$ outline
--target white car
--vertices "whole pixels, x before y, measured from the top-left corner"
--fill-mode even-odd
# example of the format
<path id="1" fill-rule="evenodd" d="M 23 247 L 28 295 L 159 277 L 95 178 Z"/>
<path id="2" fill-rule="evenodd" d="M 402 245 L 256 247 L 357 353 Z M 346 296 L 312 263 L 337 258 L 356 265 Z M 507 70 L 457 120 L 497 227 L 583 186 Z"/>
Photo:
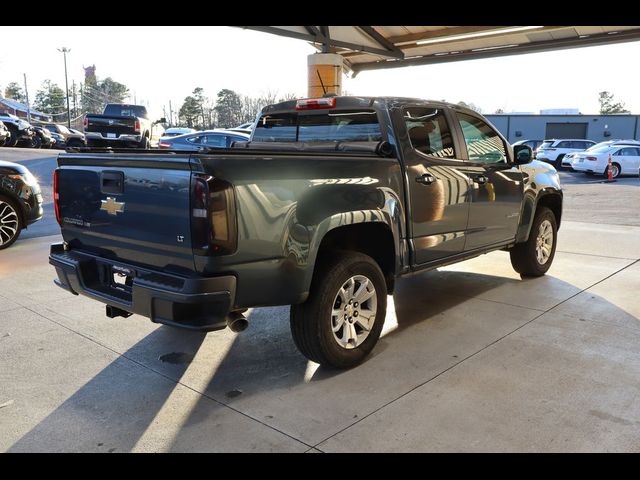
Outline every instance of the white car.
<path id="1" fill-rule="evenodd" d="M 616 144 L 625 145 L 640 145 L 640 141 L 634 140 L 629 140 L 615 139 L 601 142 L 594 145 L 588 148 L 585 152 L 589 152 L 602 147 L 609 146 L 618 145 Z M 572 163 L 574 158 L 576 158 L 578 154 L 583 152 L 574 152 L 576 153 L 567 154 L 563 157 L 561 163 L 563 167 L 567 167 L 572 168 Z"/>
<path id="2" fill-rule="evenodd" d="M 638 175 L 640 168 L 640 145 L 632 144 L 614 144 L 603 146 L 589 151 L 581 152 L 574 156 L 571 166 L 575 171 L 595 174 L 608 175 L 608 159 L 610 154 L 612 161 L 612 177 L 616 178 L 621 175 Z"/>
<path id="3" fill-rule="evenodd" d="M 544 141 L 536 151 L 535 159 L 552 164 L 559 168 L 565 155 L 572 153 L 585 151 L 596 143 L 594 141 L 582 139 L 549 139 Z"/>
<path id="4" fill-rule="evenodd" d="M 174 137 L 180 135 L 195 133 L 196 131 L 195 129 L 191 128 L 172 127 L 167 129 L 166 129 L 161 138 L 161 139 L 166 138 Z"/>

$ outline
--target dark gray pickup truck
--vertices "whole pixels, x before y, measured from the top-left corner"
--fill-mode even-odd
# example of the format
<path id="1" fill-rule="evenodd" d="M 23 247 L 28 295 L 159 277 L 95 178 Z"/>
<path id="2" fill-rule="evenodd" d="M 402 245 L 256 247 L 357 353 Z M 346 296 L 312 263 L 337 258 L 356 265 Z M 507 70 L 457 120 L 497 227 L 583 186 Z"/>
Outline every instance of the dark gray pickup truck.
<path id="1" fill-rule="evenodd" d="M 397 277 L 464 260 L 497 249 L 508 249 L 514 269 L 525 276 L 542 276 L 552 264 L 562 212 L 562 191 L 554 167 L 532 160 L 529 146 L 512 147 L 492 125 L 478 113 L 455 105 L 407 98 L 330 97 L 285 102 L 263 108 L 249 142 L 236 143 L 231 148 L 197 152 L 80 151 L 60 155 L 54 177 L 55 210 L 65 242 L 51 246 L 50 263 L 57 269 L 57 285 L 107 304 L 108 317 L 142 314 L 155 322 L 199 330 L 242 329 L 248 324 L 243 314 L 249 307 L 291 305 L 290 322 L 295 343 L 306 357 L 321 364 L 344 368 L 358 364 L 374 348 L 384 324 L 387 301 Z"/>

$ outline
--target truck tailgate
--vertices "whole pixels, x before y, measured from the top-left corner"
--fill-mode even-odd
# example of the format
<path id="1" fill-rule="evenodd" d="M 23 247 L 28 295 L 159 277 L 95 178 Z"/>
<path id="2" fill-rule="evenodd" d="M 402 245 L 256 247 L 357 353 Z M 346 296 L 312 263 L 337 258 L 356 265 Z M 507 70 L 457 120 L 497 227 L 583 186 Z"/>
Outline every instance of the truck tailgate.
<path id="1" fill-rule="evenodd" d="M 193 271 L 194 267 L 191 241 L 190 204 L 191 167 L 188 155 L 173 155 L 167 158 L 160 158 L 151 154 L 86 154 L 60 155 L 58 160 L 57 183 L 59 214 L 63 238 L 73 248 L 95 253 L 105 258 L 143 266 L 157 267 L 170 271 Z"/>
<path id="2" fill-rule="evenodd" d="M 136 117 L 130 117 L 100 115 L 86 115 L 86 122 L 85 131 L 89 132 L 106 133 L 114 134 L 118 136 L 121 134 L 130 134 L 135 133 L 135 127 Z"/>

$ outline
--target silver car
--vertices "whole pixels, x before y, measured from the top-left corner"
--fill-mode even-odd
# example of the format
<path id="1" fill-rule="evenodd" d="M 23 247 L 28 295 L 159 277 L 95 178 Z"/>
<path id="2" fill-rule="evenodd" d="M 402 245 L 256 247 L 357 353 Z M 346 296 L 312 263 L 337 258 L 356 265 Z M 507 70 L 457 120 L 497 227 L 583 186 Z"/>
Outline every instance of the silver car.
<path id="1" fill-rule="evenodd" d="M 162 138 L 159 143 L 159 148 L 161 149 L 198 151 L 204 148 L 229 148 L 234 141 L 248 141 L 250 137 L 248 134 L 224 129 L 217 129 L 215 130 L 200 131 L 195 133 Z"/>

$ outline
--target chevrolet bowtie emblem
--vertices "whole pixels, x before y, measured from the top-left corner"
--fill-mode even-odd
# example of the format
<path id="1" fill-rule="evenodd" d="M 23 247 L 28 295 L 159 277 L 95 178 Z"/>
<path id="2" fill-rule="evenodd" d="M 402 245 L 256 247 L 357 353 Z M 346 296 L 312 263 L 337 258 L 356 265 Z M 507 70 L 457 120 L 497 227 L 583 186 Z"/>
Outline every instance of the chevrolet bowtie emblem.
<path id="1" fill-rule="evenodd" d="M 115 198 L 114 198 L 108 196 L 106 200 L 101 200 L 101 205 L 100 209 L 107 211 L 111 215 L 115 215 L 120 212 L 123 212 L 125 204 L 124 202 L 117 202 Z"/>

